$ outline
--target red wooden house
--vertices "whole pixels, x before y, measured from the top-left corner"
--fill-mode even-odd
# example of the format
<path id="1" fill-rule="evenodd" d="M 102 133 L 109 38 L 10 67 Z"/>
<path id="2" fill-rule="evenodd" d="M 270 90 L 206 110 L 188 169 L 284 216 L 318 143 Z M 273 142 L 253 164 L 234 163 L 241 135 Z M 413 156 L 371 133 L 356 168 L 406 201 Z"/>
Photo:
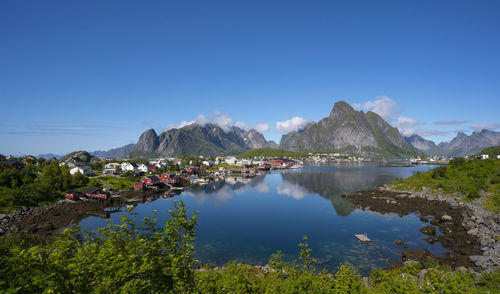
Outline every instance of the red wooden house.
<path id="1" fill-rule="evenodd" d="M 100 199 L 107 200 L 111 198 L 111 196 L 109 192 L 101 190 L 102 189 L 96 188 L 87 188 L 80 192 L 84 195 L 82 196 L 93 199 Z"/>
<path id="2" fill-rule="evenodd" d="M 175 175 L 176 174 L 167 173 L 163 173 L 160 178 L 161 182 L 165 182 L 165 183 L 169 181 L 169 179 L 173 178 Z"/>
<path id="3" fill-rule="evenodd" d="M 244 165 L 243 172 L 247 173 L 255 171 L 254 166 L 252 165 Z"/>
<path id="4" fill-rule="evenodd" d="M 134 185 L 134 190 L 141 191 L 145 189 L 145 183 L 143 182 L 135 182 Z"/>
<path id="5" fill-rule="evenodd" d="M 183 181 L 183 177 L 181 177 L 176 175 L 174 176 L 170 178 L 169 177 L 168 183 L 171 184 L 177 184 L 182 182 Z"/>
<path id="6" fill-rule="evenodd" d="M 258 166 L 260 167 L 257 167 L 261 170 L 270 170 L 271 166 L 271 165 L 267 163 L 264 163 Z"/>
<path id="7" fill-rule="evenodd" d="M 161 181 L 159 177 L 157 176 L 148 176 L 141 179 L 141 180 L 145 185 L 150 186 L 155 186 L 161 184 Z"/>
<path id="8" fill-rule="evenodd" d="M 66 193 L 65 197 L 69 199 L 78 200 L 82 195 L 83 194 L 77 191 L 72 190 L 67 192 Z"/>
<path id="9" fill-rule="evenodd" d="M 185 173 L 192 174 L 198 174 L 200 172 L 200 168 L 198 167 L 187 167 L 185 171 L 187 172 Z"/>

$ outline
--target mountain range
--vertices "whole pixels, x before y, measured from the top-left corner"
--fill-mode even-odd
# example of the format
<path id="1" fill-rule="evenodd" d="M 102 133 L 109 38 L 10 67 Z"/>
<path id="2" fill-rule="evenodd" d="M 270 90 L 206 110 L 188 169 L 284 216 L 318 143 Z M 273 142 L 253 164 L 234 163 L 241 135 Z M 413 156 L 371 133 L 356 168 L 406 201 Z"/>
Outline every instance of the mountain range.
<path id="1" fill-rule="evenodd" d="M 474 132 L 469 136 L 462 132 L 459 132 L 456 137 L 449 142 L 442 142 L 437 145 L 433 142 L 425 139 L 418 135 L 413 135 L 410 137 L 404 137 L 408 142 L 418 149 L 429 155 L 451 156 L 456 157 L 462 157 L 475 154 L 488 147 L 500 145 L 500 132 L 498 132 L 487 130 L 482 130 L 479 132 Z"/>
<path id="2" fill-rule="evenodd" d="M 150 129 L 144 132 L 140 137 L 137 143 L 128 155 L 129 158 L 140 157 L 147 157 L 164 156 L 168 157 L 175 156 L 200 155 L 206 156 L 229 155 L 238 155 L 249 149 L 279 146 L 273 141 L 266 141 L 262 134 L 253 129 L 247 131 L 234 126 L 227 130 L 222 129 L 219 125 L 209 123 L 204 125 L 192 124 L 180 128 L 176 128 L 165 131 L 158 136 L 154 129 Z"/>
<path id="3" fill-rule="evenodd" d="M 374 112 L 357 111 L 343 100 L 335 103 L 329 115 L 318 122 L 312 122 L 297 130 L 288 133 L 282 136 L 279 145 L 272 141 L 267 141 L 262 134 L 253 129 L 245 130 L 235 126 L 223 128 L 215 124 L 210 123 L 202 125 L 194 123 L 183 127 L 166 130 L 158 135 L 154 129 L 150 129 L 142 133 L 135 145 L 131 144 L 105 152 L 101 151 L 91 153 L 100 157 L 126 157 L 130 158 L 143 157 L 174 157 L 190 155 L 217 156 L 238 155 L 250 149 L 269 147 L 293 151 L 308 152 L 335 152 L 359 155 L 366 157 L 410 157 L 424 155 L 464 156 L 474 154 L 489 146 L 500 145 L 500 132 L 496 132 L 485 130 L 468 135 L 460 133 L 451 142 L 443 142 L 437 145 L 433 142 L 425 139 L 418 135 L 403 137 L 397 128 L 393 127 L 380 116 Z"/>

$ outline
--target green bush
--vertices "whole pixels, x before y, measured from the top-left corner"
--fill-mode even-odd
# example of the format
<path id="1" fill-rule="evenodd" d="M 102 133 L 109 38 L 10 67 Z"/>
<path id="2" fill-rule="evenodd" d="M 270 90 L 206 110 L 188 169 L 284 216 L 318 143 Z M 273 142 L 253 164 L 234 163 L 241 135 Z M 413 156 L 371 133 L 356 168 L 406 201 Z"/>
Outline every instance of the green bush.
<path id="1" fill-rule="evenodd" d="M 441 166 L 434 168 L 432 171 L 431 177 L 434 179 L 438 178 L 436 177 L 446 178 L 446 173 L 447 169 L 446 166 Z"/>
<path id="2" fill-rule="evenodd" d="M 170 217 L 163 229 L 158 227 L 156 216 L 145 218 L 143 224 L 138 224 L 129 218 L 122 216 L 120 223 L 110 225 L 99 230 L 98 235 L 82 233 L 76 226 L 66 230 L 50 242 L 45 242 L 32 235 L 16 234 L 0 238 L 0 289 L 7 293 L 480 293 L 497 293 L 500 286 L 500 272 L 486 274 L 479 278 L 469 272 L 454 272 L 437 264 L 426 264 L 412 263 L 389 271 L 377 269 L 370 272 L 370 281 L 366 284 L 351 264 L 341 265 L 335 274 L 316 270 L 306 236 L 299 245 L 300 252 L 296 260 L 287 263 L 283 254 L 279 251 L 270 258 L 268 271 L 264 271 L 253 266 L 239 263 L 230 263 L 217 270 L 207 265 L 196 271 L 198 264 L 192 257 L 197 214 L 189 217 L 183 202 L 174 202 L 174 209 L 169 211 Z"/>
<path id="3" fill-rule="evenodd" d="M 0 281 L 1 288 L 14 292 L 89 293 L 93 292 L 102 293 L 126 292 L 130 293 L 171 292 L 187 292 L 194 288 L 194 277 L 192 253 L 196 222 L 196 213 L 190 218 L 182 202 L 176 202 L 164 229 L 158 229 L 155 217 L 144 219 L 144 225 L 139 225 L 122 215 L 121 224 L 111 224 L 99 230 L 99 235 L 83 234 L 75 227 L 66 230 L 55 240 L 45 245 L 37 245 L 26 250 L 19 246 L 11 247 L 2 257 L 4 267 Z"/>

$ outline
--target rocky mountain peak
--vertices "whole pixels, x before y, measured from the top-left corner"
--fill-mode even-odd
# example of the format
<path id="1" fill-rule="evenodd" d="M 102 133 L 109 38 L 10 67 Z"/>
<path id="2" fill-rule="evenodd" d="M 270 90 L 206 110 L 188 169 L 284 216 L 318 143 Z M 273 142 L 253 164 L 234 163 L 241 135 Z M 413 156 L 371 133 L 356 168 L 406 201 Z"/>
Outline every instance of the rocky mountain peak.
<path id="1" fill-rule="evenodd" d="M 137 143 L 134 147 L 131 152 L 131 154 L 135 154 L 140 155 L 152 153 L 157 149 L 160 143 L 159 138 L 157 134 L 154 129 L 150 129 L 142 133 Z"/>
<path id="2" fill-rule="evenodd" d="M 354 109 L 354 108 L 344 101 L 339 101 L 335 103 L 334 106 L 331 111 L 329 117 L 334 119 L 338 119 L 345 116 L 346 115 L 351 114 L 356 111 Z"/>
<path id="3" fill-rule="evenodd" d="M 406 142 L 397 129 L 388 124 L 384 119 L 377 114 L 372 112 L 365 113 L 356 110 L 344 101 L 340 101 L 335 103 L 333 108 L 329 116 L 312 125 L 302 132 L 289 133 L 281 138 L 280 147 L 293 151 L 314 152 L 329 152 L 334 151 L 367 156 L 385 156 L 404 157 L 422 153 Z"/>

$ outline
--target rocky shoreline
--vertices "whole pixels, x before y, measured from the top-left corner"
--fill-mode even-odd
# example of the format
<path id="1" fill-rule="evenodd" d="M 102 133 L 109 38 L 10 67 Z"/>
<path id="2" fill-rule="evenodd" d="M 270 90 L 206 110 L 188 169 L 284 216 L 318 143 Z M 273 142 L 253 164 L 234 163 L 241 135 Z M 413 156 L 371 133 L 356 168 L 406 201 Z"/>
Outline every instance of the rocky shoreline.
<path id="1" fill-rule="evenodd" d="M 482 205 L 484 197 L 471 202 L 464 202 L 448 195 L 436 194 L 424 188 L 422 192 L 402 191 L 396 191 L 384 186 L 374 190 L 354 192 L 348 195 L 341 196 L 348 199 L 362 209 L 367 209 L 381 213 L 395 213 L 402 215 L 416 212 L 420 213 L 422 221 L 429 222 L 429 226 L 424 227 L 421 231 L 428 236 L 425 240 L 430 243 L 440 242 L 443 247 L 453 252 L 444 256 L 436 257 L 439 262 L 450 265 L 454 268 L 463 267 L 469 267 L 479 271 L 491 272 L 500 269 L 500 215 L 490 212 Z M 61 200 L 54 204 L 31 208 L 24 208 L 10 214 L 0 214 L 0 236 L 15 232 L 34 233 L 47 237 L 57 234 L 60 229 L 76 223 L 87 216 L 106 212 L 106 208 L 113 207 L 113 203 L 96 201 L 76 202 L 69 200 Z M 397 240 L 396 244 L 402 245 L 402 262 L 409 260 L 425 261 L 431 254 L 425 250 L 417 250 L 406 247 L 404 241 Z M 444 235 L 436 236 L 436 228 Z M 129 197 L 138 195 L 131 193 Z"/>
<path id="2" fill-rule="evenodd" d="M 77 223 L 84 218 L 90 215 L 91 212 L 104 212 L 106 207 L 109 207 L 110 203 L 106 203 L 101 201 L 78 202 L 64 199 L 53 204 L 29 208 L 22 208 L 10 214 L 0 214 L 0 236 L 6 235 L 11 233 L 18 232 L 33 234 L 35 233 L 44 237 L 55 235 L 60 229 Z"/>
<path id="3" fill-rule="evenodd" d="M 144 199 L 149 196 L 153 198 L 170 189 L 165 188 L 161 189 L 139 191 L 129 190 L 120 192 L 121 198 L 113 199 L 106 201 L 95 200 L 85 201 L 75 201 L 67 199 L 62 199 L 55 203 L 36 207 L 22 208 L 10 214 L 0 214 L 0 237 L 14 232 L 35 233 L 44 237 L 55 235 L 61 229 L 77 223 L 87 216 L 91 215 L 103 217 L 108 217 L 110 208 L 117 207 L 124 204 L 127 199 Z"/>
<path id="4" fill-rule="evenodd" d="M 419 211 L 422 221 L 430 222 L 429 226 L 422 228 L 423 233 L 430 237 L 423 239 L 430 243 L 440 242 L 443 247 L 452 250 L 451 254 L 435 258 L 439 261 L 455 268 L 463 266 L 473 268 L 479 271 L 491 272 L 500 269 L 500 215 L 490 212 L 483 206 L 484 196 L 471 202 L 465 202 L 449 195 L 437 194 L 425 188 L 421 192 L 405 191 L 397 191 L 385 186 L 374 190 L 354 192 L 343 197 L 352 201 L 362 209 L 367 209 L 382 213 L 396 213 L 402 215 Z M 426 258 L 429 254 L 423 250 L 403 250 L 403 260 Z M 443 235 L 439 237 L 435 235 L 436 226 Z"/>

